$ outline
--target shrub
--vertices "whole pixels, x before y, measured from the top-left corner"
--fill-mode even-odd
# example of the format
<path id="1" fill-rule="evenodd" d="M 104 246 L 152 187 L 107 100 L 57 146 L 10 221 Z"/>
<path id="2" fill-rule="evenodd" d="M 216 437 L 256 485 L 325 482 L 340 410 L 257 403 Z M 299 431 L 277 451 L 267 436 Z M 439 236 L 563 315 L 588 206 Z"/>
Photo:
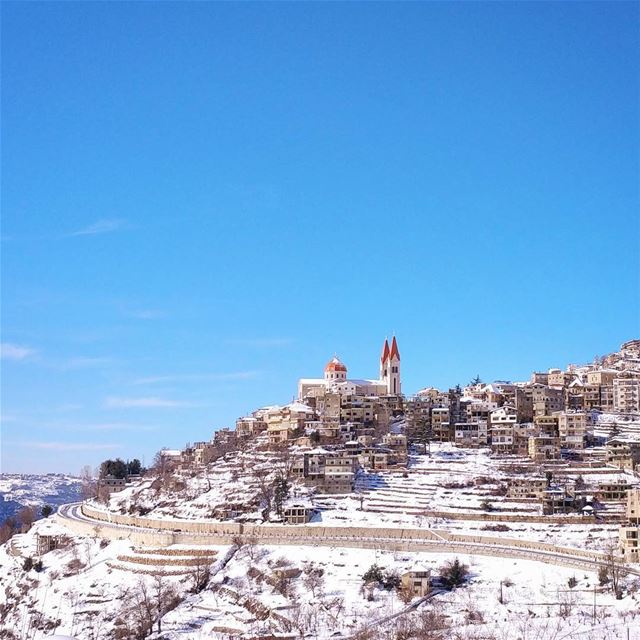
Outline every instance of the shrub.
<path id="1" fill-rule="evenodd" d="M 33 568 L 33 561 L 32 557 L 26 557 L 23 563 L 23 570 L 28 572 L 29 571 Z"/>
<path id="2" fill-rule="evenodd" d="M 603 586 L 609 583 L 609 575 L 608 568 L 605 566 L 600 566 L 598 570 L 598 577 L 600 586 Z"/>
<path id="3" fill-rule="evenodd" d="M 398 572 L 394 570 L 392 570 L 385 572 L 382 582 L 382 586 L 387 590 L 391 590 L 396 589 L 401 585 L 401 578 Z"/>
<path id="4" fill-rule="evenodd" d="M 489 531 L 504 532 L 509 531 L 512 529 L 510 527 L 504 524 L 488 524 L 484 526 L 483 525 L 482 530 Z"/>
<path id="5" fill-rule="evenodd" d="M 490 501 L 485 499 L 486 500 L 483 500 L 480 506 L 485 511 L 489 511 L 487 512 L 493 511 L 494 508 Z"/>
<path id="6" fill-rule="evenodd" d="M 446 563 L 440 570 L 440 581 L 444 588 L 451 590 L 463 584 L 466 580 L 468 578 L 469 572 L 468 566 L 460 562 L 458 558 L 455 559 Z"/>
<path id="7" fill-rule="evenodd" d="M 568 583 L 569 588 L 573 589 L 577 584 L 578 580 L 574 577 L 576 576 L 572 576 L 568 579 Z"/>
<path id="8" fill-rule="evenodd" d="M 371 582 L 382 583 L 384 579 L 384 575 L 383 571 L 377 564 L 373 564 L 365 573 L 362 578 L 365 583 Z"/>
<path id="9" fill-rule="evenodd" d="M 50 505 L 46 504 L 42 507 L 41 513 L 44 518 L 46 518 L 53 513 L 53 509 Z"/>
<path id="10" fill-rule="evenodd" d="M 43 565 L 42 560 L 39 559 L 33 563 L 33 569 L 37 572 L 41 572 L 43 569 Z"/>

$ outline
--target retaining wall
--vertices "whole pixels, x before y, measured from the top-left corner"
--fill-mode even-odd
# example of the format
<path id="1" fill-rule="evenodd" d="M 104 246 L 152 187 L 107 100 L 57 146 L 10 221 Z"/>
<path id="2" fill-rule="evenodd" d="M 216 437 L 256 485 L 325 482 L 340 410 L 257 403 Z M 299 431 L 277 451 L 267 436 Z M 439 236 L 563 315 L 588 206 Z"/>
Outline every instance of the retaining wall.
<path id="1" fill-rule="evenodd" d="M 324 546 L 337 546 L 374 548 L 384 542 L 385 548 L 396 550 L 418 550 L 427 546 L 435 545 L 441 548 L 447 546 L 447 542 L 459 549 L 459 544 L 496 546 L 502 548 L 509 547 L 522 551 L 541 552 L 572 556 L 577 560 L 602 561 L 603 557 L 601 553 L 576 548 L 562 547 L 548 543 L 492 536 L 480 536 L 451 533 L 439 530 L 378 527 L 333 527 L 294 525 L 245 525 L 237 523 L 193 522 L 181 520 L 163 520 L 116 514 L 112 514 L 110 522 L 140 529 L 123 529 L 105 526 L 100 535 L 129 539 L 142 544 L 157 544 L 161 546 L 173 544 L 232 544 L 239 535 L 245 539 L 254 537 L 262 544 L 316 544 Z M 84 503 L 81 510 L 85 516 L 107 522 L 109 514 Z M 84 534 L 94 535 L 94 525 L 70 521 L 85 527 Z M 155 528 L 164 530 L 156 532 L 148 530 Z"/>

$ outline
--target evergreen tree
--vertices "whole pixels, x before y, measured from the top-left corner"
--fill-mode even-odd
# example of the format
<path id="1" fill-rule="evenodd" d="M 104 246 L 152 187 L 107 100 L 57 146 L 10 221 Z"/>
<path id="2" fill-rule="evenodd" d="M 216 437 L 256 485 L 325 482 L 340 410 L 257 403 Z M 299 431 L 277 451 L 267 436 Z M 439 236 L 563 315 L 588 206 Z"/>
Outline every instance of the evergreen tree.
<path id="1" fill-rule="evenodd" d="M 290 487 L 288 480 L 283 477 L 278 477 L 274 482 L 273 501 L 276 512 L 282 518 L 283 510 L 283 505 L 289 495 Z"/>
<path id="2" fill-rule="evenodd" d="M 440 580 L 445 589 L 451 590 L 463 584 L 467 579 L 469 572 L 468 566 L 460 562 L 458 558 L 453 559 L 455 560 L 446 563 L 440 570 Z"/>

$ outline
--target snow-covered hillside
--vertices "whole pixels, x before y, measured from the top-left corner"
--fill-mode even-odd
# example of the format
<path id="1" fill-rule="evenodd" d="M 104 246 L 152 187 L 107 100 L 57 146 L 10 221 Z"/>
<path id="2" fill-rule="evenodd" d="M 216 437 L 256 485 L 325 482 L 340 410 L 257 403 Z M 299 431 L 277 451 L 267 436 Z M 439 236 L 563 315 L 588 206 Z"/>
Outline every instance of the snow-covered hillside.
<path id="1" fill-rule="evenodd" d="M 0 524 L 7 518 L 15 515 L 21 508 L 28 506 L 41 507 L 46 504 L 56 507 L 62 504 L 76 501 L 80 498 L 81 481 L 78 477 L 60 474 L 32 475 L 22 474 L 0 474 Z"/>

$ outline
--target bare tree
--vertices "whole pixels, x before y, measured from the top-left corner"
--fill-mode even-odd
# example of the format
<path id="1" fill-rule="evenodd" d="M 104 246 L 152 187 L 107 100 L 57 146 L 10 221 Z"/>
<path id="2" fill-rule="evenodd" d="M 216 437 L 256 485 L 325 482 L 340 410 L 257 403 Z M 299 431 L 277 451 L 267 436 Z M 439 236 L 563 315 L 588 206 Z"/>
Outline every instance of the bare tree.
<path id="1" fill-rule="evenodd" d="M 18 512 L 17 517 L 23 527 L 29 529 L 37 518 L 37 511 L 35 507 L 25 507 Z"/>
<path id="2" fill-rule="evenodd" d="M 323 592 L 325 583 L 324 573 L 323 569 L 312 566 L 305 568 L 305 574 L 303 579 L 303 583 L 306 589 L 310 591 L 315 599 L 317 597 Z"/>
<path id="3" fill-rule="evenodd" d="M 274 489 L 272 483 L 265 472 L 257 471 L 256 474 L 256 479 L 258 486 L 258 495 L 263 507 L 262 514 L 263 520 L 268 520 L 271 512 L 274 494 Z"/>
<path id="4" fill-rule="evenodd" d="M 207 585 L 210 578 L 210 562 L 205 558 L 198 558 L 198 562 L 193 567 L 190 574 L 193 584 L 191 591 L 193 593 L 200 593 Z"/>
<path id="5" fill-rule="evenodd" d="M 258 545 L 258 539 L 254 534 L 245 538 L 245 549 L 249 558 L 253 561 L 257 556 L 259 548 Z"/>
<path id="6" fill-rule="evenodd" d="M 81 498 L 84 500 L 90 499 L 96 497 L 97 493 L 97 484 L 94 478 L 94 475 L 90 466 L 85 464 L 80 471 L 81 487 Z"/>
<path id="7" fill-rule="evenodd" d="M 617 554 L 615 545 L 610 545 L 606 551 L 604 559 L 606 570 L 606 574 L 610 582 L 612 592 L 618 600 L 622 598 L 623 581 L 628 574 L 628 570 L 625 566 L 623 561 Z"/>

